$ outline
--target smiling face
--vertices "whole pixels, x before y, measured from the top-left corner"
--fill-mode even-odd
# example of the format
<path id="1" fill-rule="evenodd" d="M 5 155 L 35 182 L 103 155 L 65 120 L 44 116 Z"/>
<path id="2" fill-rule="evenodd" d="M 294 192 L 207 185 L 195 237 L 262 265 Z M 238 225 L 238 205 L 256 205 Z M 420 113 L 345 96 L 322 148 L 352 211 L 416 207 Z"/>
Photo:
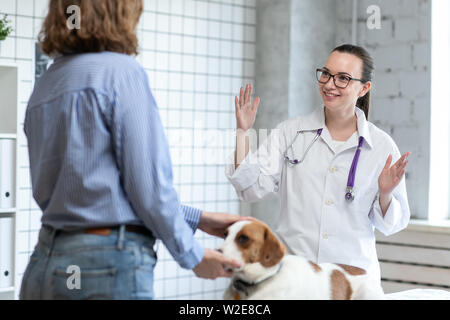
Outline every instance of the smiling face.
<path id="1" fill-rule="evenodd" d="M 229 227 L 225 235 L 225 240 L 220 249 L 225 256 L 235 259 L 241 263 L 244 267 L 233 271 L 242 279 L 250 281 L 256 281 L 275 268 L 279 263 L 285 254 L 286 250 L 284 246 L 274 235 L 267 225 L 259 221 L 240 221 Z"/>
<path id="2" fill-rule="evenodd" d="M 319 91 L 326 109 L 327 108 L 331 111 L 345 111 L 351 109 L 352 111 L 358 98 L 362 97 L 370 90 L 371 82 L 369 81 L 365 83 L 355 80 L 351 80 L 345 89 L 338 88 L 331 77 L 330 80 L 325 84 L 319 82 Z M 358 57 L 352 54 L 335 51 L 330 54 L 330 55 L 323 68 L 321 68 L 334 75 L 338 74 L 336 80 L 340 75 L 358 79 L 361 79 L 362 75 L 363 61 Z"/>

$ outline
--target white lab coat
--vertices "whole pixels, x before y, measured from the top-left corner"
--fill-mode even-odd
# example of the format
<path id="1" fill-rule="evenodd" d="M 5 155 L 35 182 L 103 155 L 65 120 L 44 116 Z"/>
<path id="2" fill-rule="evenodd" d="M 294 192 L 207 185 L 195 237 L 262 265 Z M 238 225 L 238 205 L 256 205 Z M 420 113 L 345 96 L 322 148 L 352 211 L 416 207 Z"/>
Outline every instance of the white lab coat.
<path id="1" fill-rule="evenodd" d="M 320 107 L 307 116 L 293 118 L 283 122 L 269 136 L 257 152 L 249 154 L 236 171 L 234 167 L 234 152 L 228 159 L 226 167 L 226 176 L 232 184 L 241 200 L 252 202 L 258 201 L 271 193 L 278 193 L 281 200 L 280 216 L 275 231 L 278 236 L 286 245 L 289 253 L 303 256 L 317 263 L 331 262 L 355 266 L 368 270 L 379 282 L 380 272 L 376 251 L 374 228 L 386 235 L 390 235 L 404 229 L 409 222 L 410 214 L 404 177 L 394 190 L 392 200 L 384 218 L 379 203 L 378 178 L 385 164 L 389 154 L 393 155 L 393 164 L 402 156 L 392 137 L 366 120 L 363 110 L 356 108 L 358 130 L 337 151 L 325 123 L 324 107 Z M 355 199 L 350 202 L 344 199 L 348 176 L 360 135 L 366 139 L 362 147 L 357 167 L 354 187 Z M 300 134 L 287 154 L 290 159 L 300 159 L 320 128 L 324 128 L 322 134 L 309 150 L 303 163 L 294 166 L 285 162 L 283 154 L 300 129 Z"/>

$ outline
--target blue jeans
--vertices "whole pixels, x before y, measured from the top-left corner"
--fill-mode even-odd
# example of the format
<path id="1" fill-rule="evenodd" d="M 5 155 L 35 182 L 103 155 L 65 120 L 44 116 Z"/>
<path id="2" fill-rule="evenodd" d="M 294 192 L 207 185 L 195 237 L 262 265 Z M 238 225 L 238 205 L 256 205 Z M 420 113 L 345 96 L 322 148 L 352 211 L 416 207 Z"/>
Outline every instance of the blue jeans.
<path id="1" fill-rule="evenodd" d="M 153 247 L 155 240 L 149 232 L 149 236 L 125 231 L 124 226 L 112 231 L 110 235 L 106 236 L 73 232 L 57 231 L 47 226 L 42 226 L 39 235 L 39 240 L 31 257 L 23 277 L 19 299 L 153 299 L 153 272 L 156 262 L 156 254 Z"/>

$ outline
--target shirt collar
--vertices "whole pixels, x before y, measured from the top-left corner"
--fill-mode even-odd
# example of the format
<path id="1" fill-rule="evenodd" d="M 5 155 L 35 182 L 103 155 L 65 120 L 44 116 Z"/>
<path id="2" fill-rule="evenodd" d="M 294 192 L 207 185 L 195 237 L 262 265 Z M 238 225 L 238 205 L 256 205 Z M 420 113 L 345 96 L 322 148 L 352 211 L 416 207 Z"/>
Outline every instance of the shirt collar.
<path id="1" fill-rule="evenodd" d="M 316 108 L 316 110 L 309 115 L 305 117 L 305 121 L 301 125 L 301 131 L 311 131 L 325 128 L 325 117 L 324 106 Z M 363 111 L 359 108 L 355 106 L 355 111 L 357 118 L 357 124 L 358 132 L 359 136 L 362 136 L 369 147 L 373 149 L 372 141 L 369 130 L 368 126 L 368 122 Z"/>
<path id="2" fill-rule="evenodd" d="M 365 115 L 364 111 L 357 107 L 355 107 L 355 111 L 357 116 L 357 124 L 359 136 L 362 136 L 370 148 L 374 148 L 373 147 L 372 141 L 368 125 L 368 122 Z"/>

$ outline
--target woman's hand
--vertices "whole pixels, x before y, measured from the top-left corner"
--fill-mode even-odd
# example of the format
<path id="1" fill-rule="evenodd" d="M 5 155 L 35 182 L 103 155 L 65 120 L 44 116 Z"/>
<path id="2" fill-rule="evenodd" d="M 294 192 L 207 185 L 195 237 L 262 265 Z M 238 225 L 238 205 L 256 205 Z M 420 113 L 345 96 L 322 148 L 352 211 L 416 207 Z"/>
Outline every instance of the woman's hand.
<path id="1" fill-rule="evenodd" d="M 393 155 L 389 155 L 385 165 L 380 175 L 378 180 L 379 190 L 380 195 L 379 200 L 380 205 L 383 216 L 384 217 L 390 205 L 392 198 L 392 192 L 394 188 L 398 185 L 403 176 L 405 172 L 405 168 L 408 162 L 406 159 L 411 153 L 405 153 L 391 168 L 392 156 Z"/>
<path id="2" fill-rule="evenodd" d="M 382 171 L 379 177 L 378 182 L 380 195 L 390 195 L 395 187 L 397 186 L 405 173 L 405 168 L 408 162 L 406 159 L 412 153 L 407 152 L 393 165 L 391 166 L 392 159 L 392 155 L 388 156 L 385 166 Z"/>
<path id="3" fill-rule="evenodd" d="M 256 115 L 260 100 L 259 96 L 255 98 L 253 104 L 251 104 L 252 85 L 247 83 L 245 91 L 241 86 L 240 93 L 240 97 L 235 96 L 235 104 L 237 125 L 237 129 L 242 129 L 240 130 L 246 131 L 252 127 L 255 121 Z"/>
<path id="4" fill-rule="evenodd" d="M 245 220 L 255 220 L 251 217 L 242 217 L 238 215 L 227 213 L 209 212 L 203 211 L 201 217 L 198 227 L 201 230 L 211 235 L 219 237 L 224 238 L 224 234 L 227 228 L 231 225 L 238 221 Z"/>

